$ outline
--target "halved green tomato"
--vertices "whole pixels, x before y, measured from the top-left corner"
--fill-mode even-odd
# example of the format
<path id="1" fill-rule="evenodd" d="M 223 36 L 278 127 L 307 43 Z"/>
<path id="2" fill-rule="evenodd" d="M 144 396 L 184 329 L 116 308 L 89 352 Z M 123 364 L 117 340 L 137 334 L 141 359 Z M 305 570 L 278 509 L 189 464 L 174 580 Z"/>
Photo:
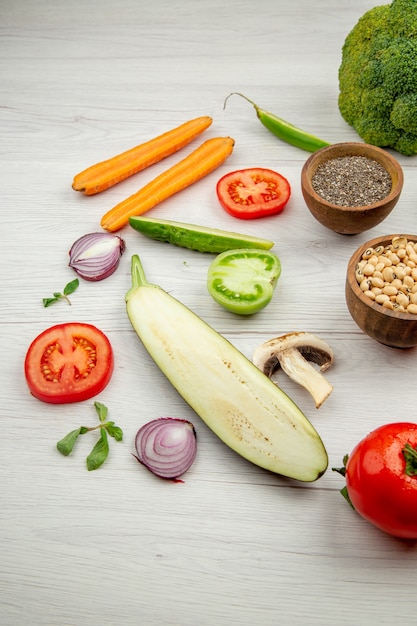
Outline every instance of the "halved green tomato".
<path id="1" fill-rule="evenodd" d="M 208 268 L 207 288 L 214 300 L 226 309 L 234 313 L 242 315 L 250 315 L 262 309 L 271 301 L 277 281 L 281 273 L 281 263 L 277 256 L 271 252 L 259 249 L 238 249 L 230 251 L 226 251 L 218 255 Z"/>

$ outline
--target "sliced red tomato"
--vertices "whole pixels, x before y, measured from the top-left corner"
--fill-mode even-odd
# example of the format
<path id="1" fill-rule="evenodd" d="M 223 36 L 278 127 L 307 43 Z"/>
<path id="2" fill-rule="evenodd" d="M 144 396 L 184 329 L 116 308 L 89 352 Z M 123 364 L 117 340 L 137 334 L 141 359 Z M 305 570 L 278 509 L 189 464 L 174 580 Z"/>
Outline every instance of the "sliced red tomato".
<path id="1" fill-rule="evenodd" d="M 86 400 L 100 393 L 110 381 L 114 366 L 114 360 L 113 351 L 109 340 L 102 332 L 94 326 L 83 323 L 64 323 L 52 327 L 46 330 L 33 340 L 27 352 L 25 360 L 25 376 L 30 392 L 41 401 L 57 404 L 69 403 Z"/>
<path id="2" fill-rule="evenodd" d="M 359 514 L 373 524 L 387 533 L 400 538 L 417 539 L 417 424 L 405 422 L 384 425 L 376 429 L 359 442 L 347 459 L 345 471 L 347 494 L 352 505 Z"/>
<path id="3" fill-rule="evenodd" d="M 226 211 L 235 217 L 242 219 L 255 219 L 279 213 L 284 209 L 291 195 L 291 188 L 287 179 L 280 174 L 272 170 L 263 168 L 249 168 L 228 173 L 218 181 L 216 189 L 218 198 L 221 205 Z"/>

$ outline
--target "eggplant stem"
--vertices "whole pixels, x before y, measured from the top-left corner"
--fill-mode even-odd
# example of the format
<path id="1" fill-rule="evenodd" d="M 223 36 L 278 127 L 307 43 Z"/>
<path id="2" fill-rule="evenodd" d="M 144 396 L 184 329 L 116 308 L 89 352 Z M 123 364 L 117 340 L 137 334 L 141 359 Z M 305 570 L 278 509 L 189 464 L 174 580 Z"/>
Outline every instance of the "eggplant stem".
<path id="1" fill-rule="evenodd" d="M 139 256 L 137 254 L 132 256 L 131 263 L 132 287 L 132 289 L 136 289 L 140 287 L 148 284 L 143 267 L 140 260 Z"/>

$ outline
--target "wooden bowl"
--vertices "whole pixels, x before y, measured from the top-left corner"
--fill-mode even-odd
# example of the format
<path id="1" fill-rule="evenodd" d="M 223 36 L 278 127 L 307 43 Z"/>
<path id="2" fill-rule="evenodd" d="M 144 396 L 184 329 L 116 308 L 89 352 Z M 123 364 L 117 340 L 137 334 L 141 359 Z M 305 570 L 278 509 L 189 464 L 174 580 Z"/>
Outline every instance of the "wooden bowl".
<path id="1" fill-rule="evenodd" d="M 346 142 L 327 146 L 313 153 L 305 163 L 301 175 L 301 185 L 304 199 L 311 213 L 321 224 L 337 233 L 350 235 L 357 234 L 370 229 L 383 221 L 389 214 L 397 203 L 403 187 L 403 171 L 396 159 L 383 149 L 368 144 L 357 142 Z M 381 164 L 390 175 L 392 184 L 390 193 L 383 199 L 373 204 L 354 207 L 340 206 L 327 201 L 316 192 L 312 184 L 312 180 L 319 166 L 328 160 L 346 156 L 362 156 L 376 161 Z"/>
<path id="2" fill-rule="evenodd" d="M 375 238 L 360 246 L 352 256 L 348 264 L 345 287 L 345 295 L 347 306 L 352 317 L 361 330 L 375 340 L 385 345 L 398 348 L 410 348 L 417 345 L 417 315 L 392 311 L 375 302 L 361 290 L 355 275 L 356 267 L 365 251 L 369 248 L 376 248 L 379 244 L 384 246 L 392 242 L 393 238 L 400 235 L 389 235 Z M 410 241 L 417 241 L 417 235 L 402 235 Z"/>

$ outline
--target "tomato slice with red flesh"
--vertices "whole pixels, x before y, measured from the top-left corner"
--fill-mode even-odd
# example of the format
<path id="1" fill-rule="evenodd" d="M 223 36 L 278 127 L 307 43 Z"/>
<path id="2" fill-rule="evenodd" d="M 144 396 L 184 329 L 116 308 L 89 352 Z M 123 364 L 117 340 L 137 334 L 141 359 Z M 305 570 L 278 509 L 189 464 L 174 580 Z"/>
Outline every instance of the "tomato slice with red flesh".
<path id="1" fill-rule="evenodd" d="M 114 369 L 114 357 L 112 347 L 107 337 L 93 325 L 82 323 L 66 323 L 56 325 L 44 331 L 33 340 L 27 352 L 24 365 L 26 381 L 32 395 L 42 401 L 47 403 L 60 404 L 84 401 L 98 394 L 106 387 L 110 380 Z"/>
<path id="2" fill-rule="evenodd" d="M 242 219 L 254 219 L 276 214 L 282 211 L 286 205 L 291 195 L 291 188 L 287 179 L 280 174 L 272 170 L 263 168 L 250 168 L 227 173 L 218 182 L 216 188 L 218 199 L 222 207 L 232 216 Z"/>

